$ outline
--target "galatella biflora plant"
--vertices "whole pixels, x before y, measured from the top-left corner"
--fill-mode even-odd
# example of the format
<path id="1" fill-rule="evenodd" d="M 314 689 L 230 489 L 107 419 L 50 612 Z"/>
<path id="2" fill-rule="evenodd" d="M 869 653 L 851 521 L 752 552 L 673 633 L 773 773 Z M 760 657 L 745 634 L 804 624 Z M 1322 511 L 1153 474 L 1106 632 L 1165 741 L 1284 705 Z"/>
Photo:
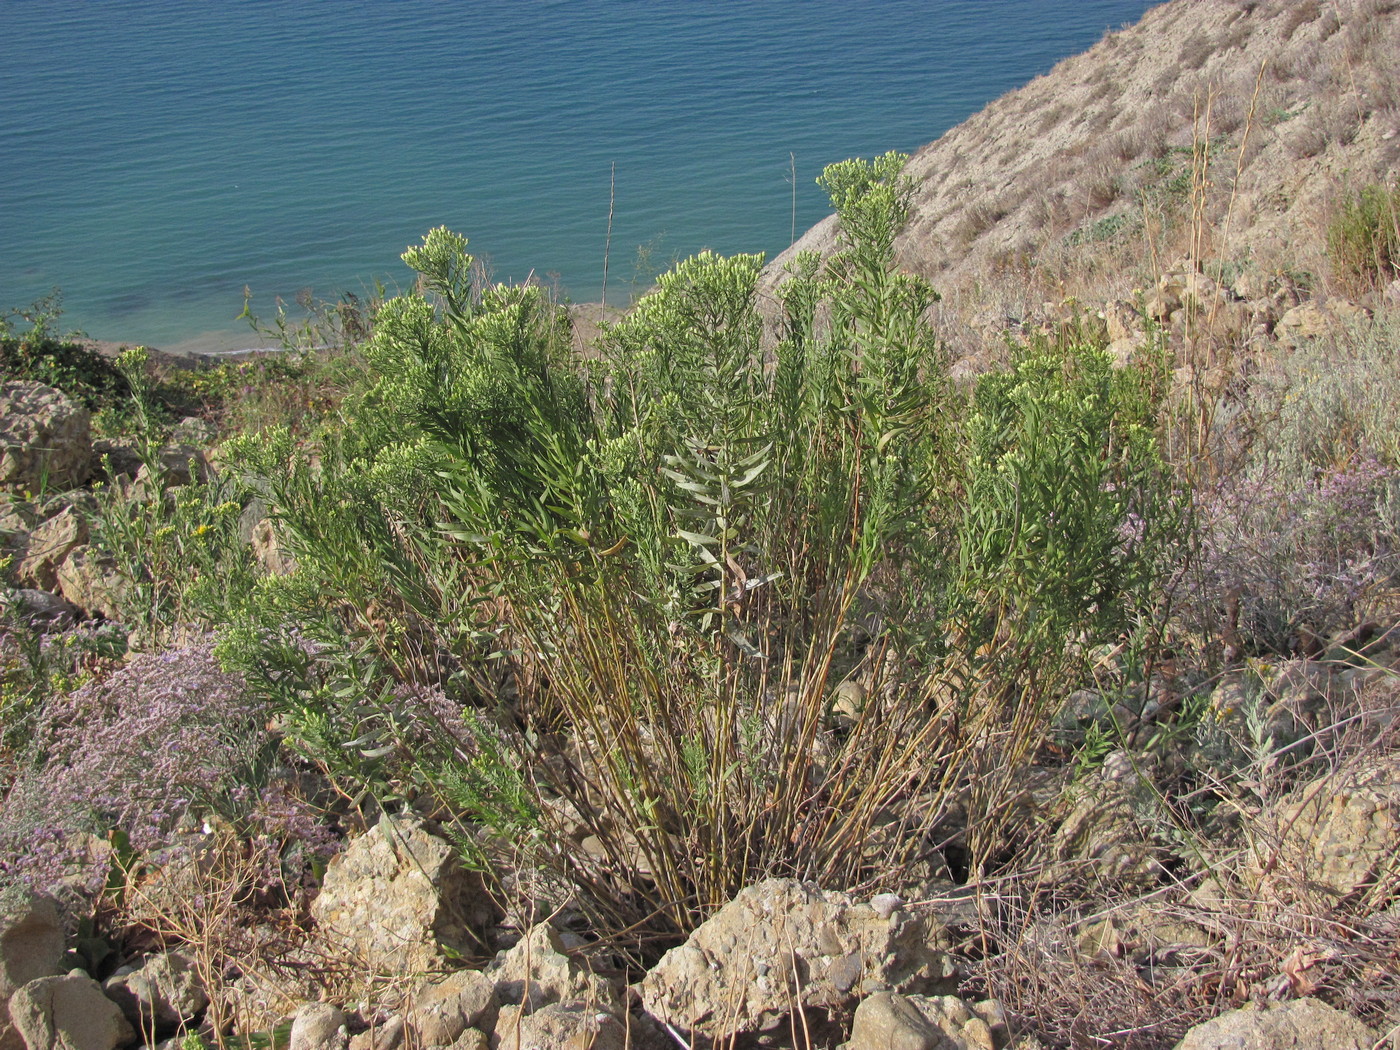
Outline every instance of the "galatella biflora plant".
<path id="1" fill-rule="evenodd" d="M 606 330 L 595 360 L 574 353 L 562 315 L 538 287 L 477 286 L 464 237 L 438 228 L 403 257 L 420 275 L 418 290 L 379 307 L 362 393 L 347 400 L 343 437 L 320 445 L 314 465 L 284 432 L 239 447 L 250 480 L 268 495 L 298 570 L 261 586 L 253 616 L 226 645 L 253 687 L 269 693 L 330 765 L 334 737 L 369 764 L 341 769 L 382 791 L 432 795 L 460 820 L 463 846 L 561 875 L 602 928 L 627 930 L 636 945 L 684 933 L 753 879 L 785 873 L 834 885 L 897 885 L 936 861 L 931 836 L 964 779 L 1002 749 L 1013 675 L 997 661 L 949 660 L 948 628 L 1008 610 L 1033 625 L 1031 591 L 1078 582 L 1031 570 L 1035 555 L 1099 558 L 1086 574 L 1129 565 L 1135 548 L 1119 531 L 1139 506 L 1128 456 L 1103 457 L 1102 442 L 1122 439 L 1096 358 L 1044 373 L 1091 379 L 1052 383 L 1041 408 L 1029 366 L 983 458 L 967 466 L 952 454 L 953 398 L 925 314 L 936 293 L 893 263 L 893 239 L 908 217 L 910 187 L 896 154 L 831 166 L 821 178 L 838 211 L 844 243 L 829 260 L 799 254 L 786 271 L 776 341 L 766 341 L 757 293 L 762 257 L 700 254 L 679 264 L 626 318 Z M 1065 448 L 1081 471 L 1041 502 L 1088 493 L 1094 501 L 1077 546 L 1033 545 L 1023 529 L 995 550 L 975 547 L 978 515 L 991 522 L 1011 491 L 989 479 L 1024 457 L 1027 477 L 1047 482 Z M 1025 448 L 1032 422 L 1079 398 L 1089 406 L 1065 417 L 1054 452 Z M 432 717 L 407 717 L 399 682 L 436 691 Z M 1044 637 L 1063 645 L 1079 610 L 1060 609 Z M 1014 725 L 1024 755 L 1041 724 L 1038 713 Z M 1121 580 L 1104 577 L 1098 609 L 1114 603 Z M 996 575 L 990 562 L 1015 557 L 1019 570 Z M 990 694 L 993 714 L 965 717 Z"/>

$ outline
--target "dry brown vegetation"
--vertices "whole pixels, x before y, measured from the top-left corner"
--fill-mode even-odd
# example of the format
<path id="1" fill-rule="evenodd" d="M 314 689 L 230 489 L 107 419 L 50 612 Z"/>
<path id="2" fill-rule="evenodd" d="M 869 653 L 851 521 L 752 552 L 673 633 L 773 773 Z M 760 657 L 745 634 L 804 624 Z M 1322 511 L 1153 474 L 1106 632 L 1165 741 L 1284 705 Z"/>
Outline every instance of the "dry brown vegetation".
<path id="1" fill-rule="evenodd" d="M 1194 0 L 1157 6 L 1133 27 L 1109 33 L 1098 45 L 992 104 L 917 153 L 907 169 L 918 185 L 910 224 L 896 245 L 901 265 L 933 280 L 944 296 L 941 329 L 961 357 L 989 353 L 1001 335 L 978 341 L 967 334 L 968 310 L 1023 318 L 1072 296 L 1087 301 L 1129 296 L 1169 271 L 1207 267 L 1298 275 L 1314 292 L 1343 292 L 1328 266 L 1323 233 L 1341 201 L 1369 184 L 1389 182 L 1400 159 L 1400 5 L 1392 0 Z M 829 219 L 800 239 L 793 250 L 830 247 L 834 227 Z"/>
<path id="2" fill-rule="evenodd" d="M 833 267 L 824 289 L 901 288 L 912 339 L 870 340 L 911 356 L 856 375 L 919 375 L 924 382 L 858 402 L 865 413 L 906 406 L 869 427 L 959 478 L 911 498 L 919 543 L 857 585 L 856 554 L 900 539 L 847 546 L 883 495 L 841 480 L 886 445 L 857 445 L 862 426 L 794 432 L 775 470 L 672 435 L 716 432 L 721 410 L 745 451 L 770 425 L 760 319 L 749 314 L 758 257 L 691 260 L 687 277 L 744 278 L 743 312 L 705 332 L 729 355 L 669 388 L 634 362 L 697 343 L 682 310 L 661 295 L 629 317 L 592 306 L 541 318 L 520 346 L 553 369 L 549 395 L 495 379 L 474 355 L 486 326 L 418 345 L 406 312 L 381 315 L 366 359 L 384 371 L 437 344 L 461 355 L 439 374 L 478 377 L 469 405 L 511 390 L 537 433 L 498 446 L 544 450 L 509 478 L 547 479 L 549 500 L 500 486 L 514 533 L 502 532 L 459 450 L 482 443 L 464 413 L 441 459 L 398 459 L 399 426 L 437 420 L 439 390 L 388 386 L 395 412 L 355 394 L 337 424 L 380 458 L 375 490 L 329 432 L 297 443 L 260 425 L 307 376 L 266 373 L 262 407 L 218 415 L 239 430 L 243 469 L 272 503 L 300 573 L 239 606 L 210 591 L 198 616 L 215 625 L 240 616 L 228 650 L 280 711 L 315 717 L 273 719 L 326 780 L 322 815 L 361 831 L 383 799 L 457 826 L 470 861 L 491 869 L 508 935 L 567 911 L 600 965 L 641 971 L 746 883 L 777 872 L 865 890 L 895 888 L 956 930 L 966 996 L 1001 1000 L 1011 1028 L 1053 1046 L 1171 1047 L 1189 1026 L 1240 1003 L 1318 995 L 1387 1034 L 1400 1029 L 1400 872 L 1389 832 L 1354 840 L 1387 854 L 1341 889 L 1297 829 L 1320 825 L 1319 800 L 1348 804 L 1376 768 L 1400 769 L 1400 628 L 1365 640 L 1399 621 L 1400 316 L 1379 307 L 1399 272 L 1400 0 L 1176 0 L 987 109 L 913 157 L 914 209 L 897 258 L 944 293 L 933 317 L 957 378 L 1008 358 L 1008 336 L 1056 362 L 1024 423 L 1027 446 L 1091 400 L 1077 383 L 1125 362 L 1112 344 L 1135 345 L 1113 411 L 1064 425 L 1063 436 L 1099 435 L 1150 408 L 1152 456 L 1119 471 L 1144 480 L 1132 507 L 1156 508 L 1154 577 L 1118 620 L 1050 622 L 1040 566 L 1092 563 L 1093 551 L 1017 557 L 1023 578 L 991 573 L 1013 559 L 983 543 L 1101 496 L 1111 552 L 1144 543 L 1110 504 L 1104 452 L 1051 460 L 1065 440 L 1036 443 L 1045 479 L 1082 471 L 1066 502 L 1022 512 L 1037 479 L 1000 488 L 988 452 L 962 460 L 956 442 L 994 433 L 922 327 L 927 301 L 881 248 L 858 280 Z M 252 1030 L 305 997 L 354 1004 L 371 1030 L 401 994 L 360 959 L 325 956 L 310 938 L 309 876 L 267 842 L 220 831 L 189 864 L 121 884 L 125 913 L 102 916 L 126 954 L 182 942 L 218 999 L 205 1016 L 212 1032 Z M 213 547 L 196 498 L 140 511 L 105 503 L 98 535 L 141 576 L 155 535 L 180 530 L 192 552 Z M 578 438 L 564 427 L 601 405 L 621 419 L 638 404 L 663 407 L 609 445 L 609 474 L 555 470 L 546 450 L 599 446 L 604 424 Z M 464 327 L 483 291 L 441 278 L 476 271 L 445 229 L 425 239 L 421 271 Z M 1327 295 L 1377 302 L 1373 318 L 1356 307 L 1291 348 L 1276 336 L 1283 311 Z M 847 297 L 815 306 L 777 361 L 838 315 L 868 325 L 888 304 Z M 598 383 L 565 414 L 549 399 L 586 375 Z M 784 486 L 808 469 L 819 519 Z M 227 563 L 254 572 L 243 540 L 227 540 Z M 543 507 L 593 514 L 565 532 Z M 1193 490 L 1189 528 L 1165 493 Z M 1000 528 L 996 498 L 1015 511 L 1016 529 Z M 797 246 L 830 247 L 831 223 Z M 209 514 L 239 506 L 210 488 Z M 1371 812 L 1400 813 L 1400 787 Z M 791 597 L 774 597 L 778 578 L 800 581 Z M 372 507 L 352 522 L 329 508 Z M 811 395 L 821 425 L 838 414 Z M 664 496 L 675 517 L 647 517 Z M 945 592 L 939 573 L 965 563 Z"/>

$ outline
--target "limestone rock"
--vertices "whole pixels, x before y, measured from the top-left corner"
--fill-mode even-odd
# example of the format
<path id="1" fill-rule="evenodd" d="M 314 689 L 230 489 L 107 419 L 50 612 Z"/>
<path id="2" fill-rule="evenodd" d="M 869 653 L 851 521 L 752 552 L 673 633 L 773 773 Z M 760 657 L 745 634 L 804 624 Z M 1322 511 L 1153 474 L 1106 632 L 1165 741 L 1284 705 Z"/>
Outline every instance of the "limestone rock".
<path id="1" fill-rule="evenodd" d="M 277 536 L 273 522 L 267 518 L 262 518 L 251 527 L 250 542 L 254 557 L 260 566 L 270 575 L 282 576 L 290 574 L 296 567 L 296 559 L 283 548 Z"/>
<path id="2" fill-rule="evenodd" d="M 36 382 L 11 381 L 0 383 L 0 491 L 65 491 L 82 485 L 90 473 L 92 448 L 89 411 L 58 390 Z"/>
<path id="3" fill-rule="evenodd" d="M 1138 354 L 1147 344 L 1147 339 L 1145 335 L 1132 338 L 1120 339 L 1111 341 L 1106 349 L 1111 359 L 1113 368 L 1125 368 L 1135 361 Z"/>
<path id="4" fill-rule="evenodd" d="M 1256 321 L 1256 314 L 1247 303 L 1235 301 L 1208 302 L 1204 310 L 1205 316 L 1203 320 L 1208 324 L 1207 330 L 1212 331 L 1218 336 L 1237 337 L 1251 330 Z"/>
<path id="5" fill-rule="evenodd" d="M 7 548 L 19 546 L 28 535 L 43 519 L 43 515 L 34 501 L 12 498 L 0 501 L 0 544 Z"/>
<path id="6" fill-rule="evenodd" d="M 1313 338 L 1323 334 L 1331 327 L 1334 318 L 1316 302 L 1309 301 L 1289 309 L 1280 318 L 1277 324 L 1278 334 L 1291 340 Z"/>
<path id="7" fill-rule="evenodd" d="M 497 1050 L 627 1050 L 629 1043 L 627 1029 L 623 1021 L 613 1014 L 583 1002 L 552 1003 L 524 1017 L 519 1007 L 507 1007 L 502 1010 L 495 1028 Z"/>
<path id="8" fill-rule="evenodd" d="M 1166 291 L 1158 290 L 1149 295 L 1144 303 L 1144 310 L 1148 317 L 1155 321 L 1163 323 L 1169 323 L 1173 317 L 1183 307 L 1179 296 Z"/>
<path id="9" fill-rule="evenodd" d="M 675 1027 L 718 1040 L 740 1033 L 763 1032 L 786 1023 L 792 1010 L 802 1007 L 808 1025 L 820 1023 L 820 1012 L 851 1009 L 860 999 L 878 991 L 933 993 L 953 991 L 956 974 L 951 957 L 936 945 L 942 930 L 900 908 L 883 917 L 868 904 L 856 904 L 850 897 L 791 879 L 774 879 L 746 888 L 693 933 L 686 943 L 668 952 L 641 982 L 642 1001 L 649 1014 Z"/>
<path id="10" fill-rule="evenodd" d="M 139 968 L 115 975 L 104 982 L 104 993 L 119 1005 L 129 1022 L 139 1031 L 167 1031 L 195 1018 L 209 1005 L 209 999 L 199 978 L 193 960 L 186 954 L 176 950 L 153 955 Z"/>
<path id="11" fill-rule="evenodd" d="M 171 439 L 179 444 L 201 447 L 206 447 L 213 443 L 217 435 L 216 428 L 208 421 L 196 416 L 185 416 L 171 430 Z"/>
<path id="12" fill-rule="evenodd" d="M 20 1050 L 24 1043 L 10 1024 L 6 1005 L 18 989 L 36 979 L 61 974 L 64 952 L 64 933 L 56 903 L 53 899 L 20 887 L 12 887 L 0 893 L 0 1050 Z"/>
<path id="13" fill-rule="evenodd" d="M 133 479 L 142 466 L 141 456 L 135 447 L 128 443 L 105 438 L 94 439 L 92 446 L 94 462 L 108 481 L 120 479 Z"/>
<path id="14" fill-rule="evenodd" d="M 377 971 L 401 974 L 441 969 L 448 964 L 441 947 L 461 956 L 480 953 L 483 940 L 481 933 L 495 921 L 496 913 L 477 875 L 464 870 L 451 844 L 427 831 L 416 818 L 386 816 L 374 828 L 329 862 L 320 893 L 312 904 L 312 915 L 331 944 L 354 954 L 361 963 Z"/>
<path id="15" fill-rule="evenodd" d="M 830 705 L 831 720 L 839 725 L 853 725 L 859 721 L 867 700 L 867 690 L 860 682 L 853 680 L 846 680 L 836 686 Z"/>
<path id="16" fill-rule="evenodd" d="M 910 1000 L 925 1018 L 938 1028 L 945 1038 L 945 1042 L 958 1050 L 996 1050 L 997 1043 L 993 1033 L 993 1026 L 988 1019 L 990 1007 L 996 1021 L 1002 1020 L 1000 1009 L 995 1003 L 987 1003 L 975 1008 L 954 995 L 932 996 L 911 996 Z"/>
<path id="17" fill-rule="evenodd" d="M 1345 323 L 1356 323 L 1361 322 L 1371 317 L 1371 310 L 1347 300 L 1334 298 L 1328 301 L 1327 307 L 1334 317 Z"/>
<path id="18" fill-rule="evenodd" d="M 856 1010 L 847 1050 L 945 1050 L 942 1034 L 906 997 L 891 992 L 880 992 L 865 999 Z"/>
<path id="19" fill-rule="evenodd" d="M 349 1050 L 399 1050 L 403 1043 L 406 1027 L 404 1017 L 395 1015 L 378 1025 L 351 1036 L 348 1044 Z"/>
<path id="20" fill-rule="evenodd" d="M 1214 280 L 1204 274 L 1194 271 L 1166 273 L 1158 280 L 1158 293 L 1169 301 L 1175 301 L 1177 306 L 1191 304 L 1198 309 L 1205 307 L 1219 296 L 1218 286 Z"/>
<path id="21" fill-rule="evenodd" d="M 856 1010 L 847 1050 L 997 1050 L 991 1024 L 956 996 L 905 996 L 888 992 L 880 992 L 865 999 Z"/>
<path id="22" fill-rule="evenodd" d="M 517 944 L 499 956 L 492 970 L 496 993 L 503 1003 L 523 1004 L 528 1012 L 554 1002 L 578 1000 L 616 1011 L 618 1007 L 618 990 L 606 979 L 592 972 L 566 954 L 559 933 L 547 924 L 537 924 Z"/>
<path id="23" fill-rule="evenodd" d="M 1252 760 L 1247 746 L 1256 728 L 1278 748 L 1294 744 L 1308 736 L 1320 715 L 1325 714 L 1329 698 L 1329 670 L 1315 661 L 1295 660 L 1283 663 L 1270 681 L 1264 683 L 1254 672 L 1230 671 L 1223 675 L 1208 699 L 1211 731 L 1217 742 L 1207 761 L 1232 769 Z"/>
<path id="24" fill-rule="evenodd" d="M 288 1050 L 346 1050 L 348 1039 L 345 1014 L 337 1007 L 324 1003 L 306 1003 L 298 1009 L 292 1023 Z"/>
<path id="25" fill-rule="evenodd" d="M 1400 874 L 1400 757 L 1391 755 L 1355 771 L 1321 777 L 1302 787 L 1293 798 L 1260 818 L 1251 868 L 1262 885 L 1285 893 L 1288 879 L 1302 877 L 1311 888 L 1344 898 L 1376 884 L 1391 885 Z"/>
<path id="26" fill-rule="evenodd" d="M 1267 275 L 1257 270 L 1245 270 L 1239 274 L 1232 286 L 1233 293 L 1239 298 L 1245 300 L 1259 300 L 1266 299 L 1275 289 L 1275 282 Z"/>
<path id="27" fill-rule="evenodd" d="M 420 994 L 407 1019 L 407 1026 L 417 1037 L 416 1045 L 426 1047 L 450 1047 L 470 1028 L 489 1030 L 495 1025 L 500 1010 L 493 979 L 479 971 L 463 970 L 454 973 Z"/>
<path id="28" fill-rule="evenodd" d="M 18 990 L 10 1000 L 11 1019 L 29 1050 L 113 1050 L 134 1040 L 137 1035 L 116 1003 L 106 997 L 100 985 L 79 970 L 66 976 L 50 976 L 31 981 Z"/>
<path id="29" fill-rule="evenodd" d="M 1285 1050 L 1289 1048 L 1312 1050 L 1370 1050 L 1375 1044 L 1375 1035 L 1358 1020 L 1315 999 L 1306 998 L 1261 1009 L 1250 1007 L 1230 1011 L 1191 1029 L 1178 1045 L 1177 1050 Z"/>
<path id="30" fill-rule="evenodd" d="M 195 481 L 205 482 L 209 476 L 209 468 L 203 452 L 193 445 L 175 444 L 161 449 L 156 455 L 153 464 L 143 463 L 137 471 L 135 479 L 135 491 L 146 494 L 178 486 L 187 485 Z M 156 469 L 154 479 L 151 469 L 152 464 Z"/>
<path id="31" fill-rule="evenodd" d="M 112 620 L 121 620 L 121 608 L 131 588 L 131 581 L 119 571 L 111 558 L 100 554 L 90 546 L 85 545 L 74 549 L 57 569 L 57 580 L 62 596 L 75 606 L 92 615 L 99 615 Z"/>
<path id="32" fill-rule="evenodd" d="M 468 1028 L 451 1045 L 450 1050 L 489 1050 L 490 1042 L 485 1033 L 476 1028 Z"/>
<path id="33" fill-rule="evenodd" d="M 1134 793 L 1148 788 L 1135 775 L 1117 776 L 1115 766 L 1107 765 L 1104 773 L 1086 779 L 1066 800 L 1068 809 L 1050 844 L 1052 862 L 1066 878 L 1080 877 L 1086 862 L 1091 863 L 1096 878 L 1140 882 L 1156 880 L 1161 870 L 1157 850 L 1140 827 L 1134 812 Z"/>
<path id="34" fill-rule="evenodd" d="M 58 569 L 75 548 L 88 542 L 89 531 L 86 517 L 79 507 L 70 505 L 52 517 L 35 527 L 29 536 L 24 555 L 17 568 L 17 577 L 20 582 L 47 591 L 55 591 L 58 587 Z"/>
<path id="35" fill-rule="evenodd" d="M 1142 318 L 1135 304 L 1125 300 L 1116 300 L 1105 303 L 1101 313 L 1110 343 L 1119 342 L 1141 342 L 1144 334 L 1142 328 Z"/>
<path id="36" fill-rule="evenodd" d="M 1370 313 L 1363 308 L 1346 300 L 1334 298 L 1325 302 L 1307 301 L 1289 309 L 1279 319 L 1276 326 L 1276 334 L 1282 343 L 1291 345 L 1321 336 L 1343 324 L 1352 323 L 1363 319 Z"/>
<path id="37" fill-rule="evenodd" d="M 1264 298 L 1250 301 L 1247 304 L 1251 321 L 1267 335 L 1273 330 L 1281 316 L 1281 312 L 1277 303 L 1273 299 Z"/>

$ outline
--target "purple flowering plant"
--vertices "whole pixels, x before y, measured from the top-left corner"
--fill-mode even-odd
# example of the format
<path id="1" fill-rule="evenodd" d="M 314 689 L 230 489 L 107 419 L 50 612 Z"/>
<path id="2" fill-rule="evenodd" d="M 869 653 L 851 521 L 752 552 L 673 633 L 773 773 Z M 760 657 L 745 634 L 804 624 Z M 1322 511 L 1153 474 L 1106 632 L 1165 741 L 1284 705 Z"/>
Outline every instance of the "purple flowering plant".
<path id="1" fill-rule="evenodd" d="M 1230 476 L 1199 493 L 1196 506 L 1199 552 L 1183 590 L 1183 611 L 1199 628 L 1236 630 L 1246 645 L 1267 651 L 1286 652 L 1296 646 L 1301 630 L 1325 637 L 1354 624 L 1365 613 L 1368 602 L 1390 588 L 1400 559 L 1400 541 L 1387 510 L 1400 484 L 1400 473 L 1364 450 L 1344 462 L 1319 468 L 1311 479 L 1287 481 L 1261 468 Z"/>
<path id="2" fill-rule="evenodd" d="M 268 730 L 265 706 L 249 696 L 238 676 L 221 671 L 213 656 L 211 639 L 154 655 L 139 655 L 121 669 L 45 702 L 14 780 L 0 806 L 0 881 L 18 880 L 44 886 L 68 879 L 89 890 L 100 889 L 111 857 L 105 844 L 115 836 L 139 856 L 155 856 L 213 817 L 239 820 L 256 833 L 299 839 L 319 851 L 327 846 L 308 812 L 297 814 L 292 795 L 265 783 L 278 741 Z"/>

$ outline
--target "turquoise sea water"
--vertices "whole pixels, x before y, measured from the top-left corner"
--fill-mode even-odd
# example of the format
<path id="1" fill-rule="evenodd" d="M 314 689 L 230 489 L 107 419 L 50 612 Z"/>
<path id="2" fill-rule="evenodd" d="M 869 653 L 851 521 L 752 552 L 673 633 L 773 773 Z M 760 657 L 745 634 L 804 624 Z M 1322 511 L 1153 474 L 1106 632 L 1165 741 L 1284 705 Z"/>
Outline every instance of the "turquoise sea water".
<path id="1" fill-rule="evenodd" d="M 613 166 L 615 200 L 607 294 L 618 303 L 668 259 L 701 249 L 776 252 L 829 209 L 813 178 L 831 160 L 920 146 L 997 97 L 1143 14 L 1151 0 L 504 0 L 490 3 L 445 0 L 0 0 L 0 308 L 23 305 L 59 285 L 69 323 L 98 338 L 141 341 L 170 350 L 248 347 L 255 338 L 236 317 L 247 285 L 258 308 L 307 288 L 326 296 L 409 279 L 397 255 L 439 223 L 466 233 L 500 280 L 543 276 L 576 302 L 600 297 Z"/>

